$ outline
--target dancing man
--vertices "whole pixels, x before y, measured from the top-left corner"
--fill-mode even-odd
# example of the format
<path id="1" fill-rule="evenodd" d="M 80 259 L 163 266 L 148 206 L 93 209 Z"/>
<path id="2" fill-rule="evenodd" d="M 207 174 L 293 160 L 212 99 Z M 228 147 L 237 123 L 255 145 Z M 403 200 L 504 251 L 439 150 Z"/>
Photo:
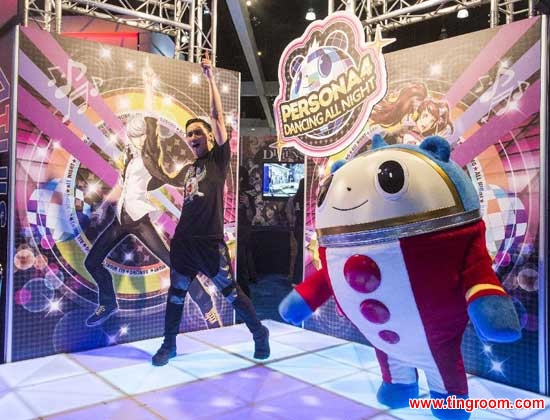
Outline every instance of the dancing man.
<path id="1" fill-rule="evenodd" d="M 179 329 L 185 295 L 197 274 L 202 273 L 210 278 L 246 325 L 252 334 L 255 345 L 254 357 L 258 359 L 268 358 L 270 353 L 269 342 L 269 331 L 259 320 L 251 301 L 237 284 L 232 272 L 228 249 L 224 239 L 223 210 L 224 186 L 230 162 L 230 149 L 220 95 L 214 77 L 210 60 L 207 56 L 201 61 L 202 71 L 209 85 L 211 125 L 203 119 L 193 118 L 186 122 L 187 143 L 196 158 L 192 165 L 182 170 L 184 178 L 184 206 L 170 246 L 171 262 L 171 284 L 168 295 L 165 318 L 164 341 L 152 360 L 154 366 L 164 366 L 171 358 L 176 356 L 176 339 Z"/>

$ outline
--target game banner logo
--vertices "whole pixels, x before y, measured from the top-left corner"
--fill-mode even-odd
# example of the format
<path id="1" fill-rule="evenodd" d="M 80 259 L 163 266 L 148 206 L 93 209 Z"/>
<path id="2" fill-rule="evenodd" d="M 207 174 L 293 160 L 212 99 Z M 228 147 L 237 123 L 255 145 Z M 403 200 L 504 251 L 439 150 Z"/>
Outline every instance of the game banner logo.
<path id="1" fill-rule="evenodd" d="M 23 28 L 20 39 L 18 100 L 17 147 L 14 259 L 13 359 L 17 360 L 59 352 L 69 352 L 162 335 L 167 290 L 170 284 L 169 245 L 183 207 L 183 186 L 175 177 L 195 158 L 185 139 L 185 123 L 192 117 L 209 118 L 209 90 L 199 65 L 97 43 L 53 35 L 31 28 Z M 235 183 L 240 79 L 237 73 L 214 69 L 229 129 L 232 154 L 224 199 L 225 233 L 229 247 L 234 249 L 236 193 Z M 233 322 L 233 310 L 207 277 L 199 276 L 189 289 L 182 325 L 184 331 L 219 327 Z M 118 307 L 118 312 L 100 322 L 93 321 L 92 314 L 105 302 Z"/>
<path id="2" fill-rule="evenodd" d="M 306 155 L 316 157 L 329 156 L 347 147 L 362 131 L 375 104 L 384 97 L 387 87 L 387 74 L 382 48 L 395 40 L 382 38 L 380 28 L 376 32 L 375 39 L 371 42 L 365 42 L 364 30 L 358 17 L 346 12 L 336 12 L 322 21 L 317 21 L 308 26 L 304 35 L 286 47 L 279 62 L 279 76 L 280 90 L 274 104 L 274 110 L 279 140 L 276 145 L 280 156 L 282 148 L 294 147 Z"/>

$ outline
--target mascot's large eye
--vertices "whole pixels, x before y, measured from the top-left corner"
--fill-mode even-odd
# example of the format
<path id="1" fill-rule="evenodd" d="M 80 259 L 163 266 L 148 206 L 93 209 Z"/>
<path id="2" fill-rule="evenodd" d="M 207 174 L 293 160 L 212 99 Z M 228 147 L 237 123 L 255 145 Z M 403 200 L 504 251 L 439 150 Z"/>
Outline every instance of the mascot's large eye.
<path id="1" fill-rule="evenodd" d="M 322 77 L 327 77 L 331 74 L 332 68 L 332 61 L 331 56 L 325 53 L 321 53 L 323 54 L 319 57 L 318 64 L 318 70 Z"/>
<path id="2" fill-rule="evenodd" d="M 321 186 L 319 191 L 317 203 L 317 207 L 320 207 L 323 203 L 326 197 L 328 190 L 333 179 L 333 175 L 330 175 L 324 182 Z"/>
<path id="3" fill-rule="evenodd" d="M 407 188 L 407 175 L 405 169 L 399 162 L 392 160 L 388 160 L 379 165 L 377 176 L 377 189 L 384 195 L 391 199 L 397 199 Z"/>

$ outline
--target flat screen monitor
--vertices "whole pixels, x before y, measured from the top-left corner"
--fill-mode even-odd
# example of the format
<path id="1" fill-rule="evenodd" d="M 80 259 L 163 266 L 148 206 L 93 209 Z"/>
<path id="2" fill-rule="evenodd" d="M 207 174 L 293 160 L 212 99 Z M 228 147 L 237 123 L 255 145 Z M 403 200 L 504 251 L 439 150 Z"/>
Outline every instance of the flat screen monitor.
<path id="1" fill-rule="evenodd" d="M 304 176 L 305 164 L 296 162 L 263 162 L 262 195 L 264 199 L 286 199 L 296 194 L 300 181 Z"/>

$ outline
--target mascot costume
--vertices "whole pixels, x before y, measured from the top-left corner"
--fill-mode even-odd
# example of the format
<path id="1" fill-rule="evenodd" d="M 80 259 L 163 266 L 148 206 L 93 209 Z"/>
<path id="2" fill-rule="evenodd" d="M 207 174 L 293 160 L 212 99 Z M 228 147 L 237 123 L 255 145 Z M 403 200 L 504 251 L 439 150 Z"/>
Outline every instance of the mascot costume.
<path id="1" fill-rule="evenodd" d="M 304 280 L 280 303 L 279 310 L 282 317 L 290 323 L 299 324 L 332 296 L 343 313 L 365 336 L 375 348 L 383 380 L 377 394 L 378 401 L 392 408 L 409 407 L 409 398 L 418 398 L 417 368 L 424 369 L 432 398 L 468 398 L 467 382 L 460 345 L 469 318 L 481 339 L 499 342 L 511 342 L 520 338 L 520 325 L 512 302 L 502 287 L 492 268 L 492 261 L 486 249 L 484 223 L 481 217 L 478 196 L 470 180 L 459 166 L 450 160 L 450 145 L 440 137 L 428 137 L 419 146 L 405 145 L 388 145 L 376 134 L 371 150 L 345 163 L 333 164 L 332 173 L 321 186 L 317 204 L 316 225 L 320 247 L 321 269 Z M 467 418 L 470 414 L 463 410 L 431 409 L 437 418 Z"/>

